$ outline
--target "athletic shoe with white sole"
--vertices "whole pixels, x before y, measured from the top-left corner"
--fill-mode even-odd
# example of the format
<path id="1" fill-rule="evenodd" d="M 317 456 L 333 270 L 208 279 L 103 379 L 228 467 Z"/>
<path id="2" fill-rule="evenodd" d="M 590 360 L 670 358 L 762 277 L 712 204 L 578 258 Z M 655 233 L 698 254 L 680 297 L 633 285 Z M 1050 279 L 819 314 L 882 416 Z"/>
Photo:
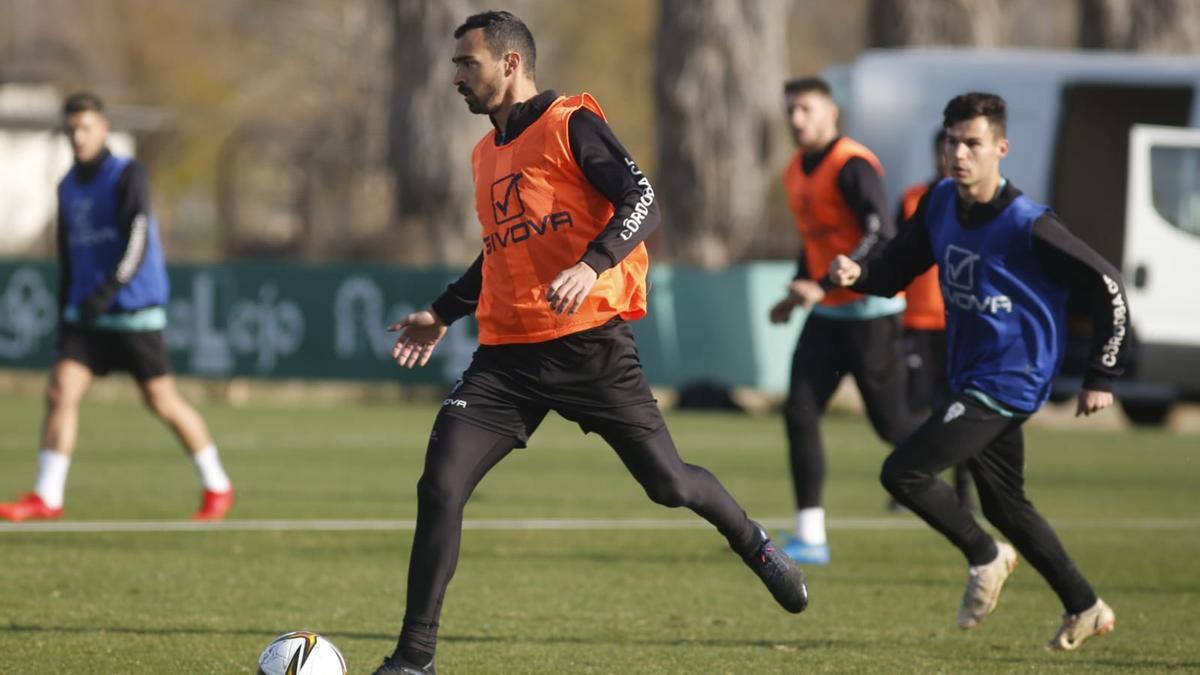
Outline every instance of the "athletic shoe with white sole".
<path id="1" fill-rule="evenodd" d="M 1103 635 L 1115 629 L 1115 612 L 1102 600 L 1098 599 L 1092 607 L 1077 614 L 1064 614 L 1062 624 L 1054 638 L 1047 645 L 1047 649 L 1053 651 L 1073 651 L 1077 649 L 1091 637 Z"/>
<path id="2" fill-rule="evenodd" d="M 957 625 L 963 629 L 971 629 L 976 627 L 995 610 L 1003 584 L 1017 566 L 1018 560 L 1016 551 L 1009 543 L 997 542 L 998 553 L 995 559 L 988 564 L 970 567 L 967 583 L 957 617 Z"/>

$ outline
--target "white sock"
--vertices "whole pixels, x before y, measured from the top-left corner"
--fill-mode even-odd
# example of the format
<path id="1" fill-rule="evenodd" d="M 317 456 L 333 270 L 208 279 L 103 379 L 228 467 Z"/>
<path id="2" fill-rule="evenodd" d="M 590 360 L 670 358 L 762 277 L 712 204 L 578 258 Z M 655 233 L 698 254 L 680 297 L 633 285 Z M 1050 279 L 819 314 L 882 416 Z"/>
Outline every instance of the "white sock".
<path id="1" fill-rule="evenodd" d="M 65 485 L 71 460 L 70 456 L 51 449 L 41 449 L 38 456 L 38 474 L 34 489 L 34 493 L 38 495 L 49 508 L 63 508 Z"/>
<path id="2" fill-rule="evenodd" d="M 210 444 L 198 452 L 192 455 L 192 460 L 197 470 L 204 489 L 220 493 L 227 492 L 231 487 L 230 481 L 221 464 L 215 445 Z"/>
<path id="3" fill-rule="evenodd" d="M 798 510 L 795 518 L 797 538 L 806 545 L 826 545 L 825 514 L 823 507 L 812 507 Z"/>

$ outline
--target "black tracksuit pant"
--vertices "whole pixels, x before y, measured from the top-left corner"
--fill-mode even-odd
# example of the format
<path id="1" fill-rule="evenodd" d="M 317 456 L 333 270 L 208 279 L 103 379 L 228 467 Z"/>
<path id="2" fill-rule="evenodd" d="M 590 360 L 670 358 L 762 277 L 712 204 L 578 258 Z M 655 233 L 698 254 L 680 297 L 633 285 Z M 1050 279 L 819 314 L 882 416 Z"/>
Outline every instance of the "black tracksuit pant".
<path id="1" fill-rule="evenodd" d="M 852 374 L 861 393 L 869 420 L 879 437 L 894 447 L 913 430 L 919 420 L 910 412 L 907 404 L 905 363 L 900 316 L 895 315 L 863 320 L 841 320 L 812 315 L 807 318 L 793 357 L 790 388 L 784 411 L 797 510 L 820 506 L 826 471 L 825 454 L 818 423 L 843 376 Z"/>
<path id="2" fill-rule="evenodd" d="M 909 408 L 921 420 L 935 408 L 943 404 L 950 395 L 946 372 L 947 357 L 946 334 L 943 329 L 906 329 L 904 339 L 907 358 L 907 373 Z M 956 464 L 953 469 L 953 481 L 956 493 L 961 503 L 965 505 L 970 504 L 970 473 L 965 464 Z"/>
<path id="3" fill-rule="evenodd" d="M 938 473 L 965 460 L 974 477 L 983 514 L 1045 579 L 1060 598 L 1068 613 L 1077 613 L 1094 605 L 1096 594 L 1064 550 L 1054 531 L 1029 501 L 1024 492 L 1024 442 L 1022 428 L 1026 415 L 1007 416 L 990 408 L 970 394 L 959 393 L 946 402 L 886 459 L 881 474 L 882 483 L 896 499 L 960 548 L 971 566 L 989 563 L 997 554 L 995 542 L 960 504 L 952 487 L 937 478 Z"/>

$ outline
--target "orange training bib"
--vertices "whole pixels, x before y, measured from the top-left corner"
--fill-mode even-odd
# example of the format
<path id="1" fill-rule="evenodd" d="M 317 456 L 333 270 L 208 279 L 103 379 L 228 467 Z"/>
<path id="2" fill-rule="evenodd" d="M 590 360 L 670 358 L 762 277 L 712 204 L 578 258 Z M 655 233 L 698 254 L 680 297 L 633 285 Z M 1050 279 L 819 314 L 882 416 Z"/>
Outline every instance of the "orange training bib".
<path id="1" fill-rule="evenodd" d="M 632 321 L 646 315 L 648 255 L 644 244 L 640 244 L 620 263 L 602 273 L 586 299 L 575 314 L 555 314 L 546 299 L 549 284 L 559 273 L 580 261 L 588 244 L 604 229 L 614 212 L 614 206 L 586 179 L 571 153 L 568 131 L 570 115 L 583 107 L 604 118 L 598 103 L 587 93 L 558 99 L 512 142 L 496 147 L 494 130 L 483 137 L 473 151 L 472 160 L 476 190 L 476 210 L 482 229 L 484 259 L 482 292 L 476 313 L 480 344 L 532 343 L 550 340 L 604 324 L 616 315 Z"/>
<path id="2" fill-rule="evenodd" d="M 939 283 L 938 268 L 936 264 L 914 279 L 905 290 L 907 305 L 903 318 L 903 325 L 907 328 L 917 330 L 945 330 L 945 309 Z M 921 197 L 930 189 L 928 184 L 912 185 L 905 191 L 902 202 L 902 215 L 905 222 L 915 213 Z"/>
<path id="3" fill-rule="evenodd" d="M 803 249 L 809 273 L 815 280 L 823 277 L 833 259 L 839 254 L 850 255 L 863 237 L 863 230 L 858 218 L 846 202 L 838 185 L 838 177 L 846 162 L 855 157 L 863 157 L 882 175 L 882 166 L 870 150 L 848 137 L 841 137 L 811 175 L 806 175 L 801 167 L 802 155 L 799 151 L 784 171 L 784 183 L 797 228 L 803 243 Z M 835 306 L 858 300 L 862 296 L 846 289 L 829 290 L 821 305 Z"/>

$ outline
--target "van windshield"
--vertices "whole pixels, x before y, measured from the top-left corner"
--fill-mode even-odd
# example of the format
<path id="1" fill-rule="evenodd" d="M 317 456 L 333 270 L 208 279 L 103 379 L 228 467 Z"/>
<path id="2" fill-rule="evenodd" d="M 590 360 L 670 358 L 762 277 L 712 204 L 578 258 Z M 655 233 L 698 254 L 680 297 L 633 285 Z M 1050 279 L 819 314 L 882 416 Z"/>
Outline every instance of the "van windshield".
<path id="1" fill-rule="evenodd" d="M 1152 199 L 1155 210 L 1175 227 L 1200 238 L 1200 147 L 1178 147 L 1157 145 L 1152 147 L 1150 152 Z"/>

